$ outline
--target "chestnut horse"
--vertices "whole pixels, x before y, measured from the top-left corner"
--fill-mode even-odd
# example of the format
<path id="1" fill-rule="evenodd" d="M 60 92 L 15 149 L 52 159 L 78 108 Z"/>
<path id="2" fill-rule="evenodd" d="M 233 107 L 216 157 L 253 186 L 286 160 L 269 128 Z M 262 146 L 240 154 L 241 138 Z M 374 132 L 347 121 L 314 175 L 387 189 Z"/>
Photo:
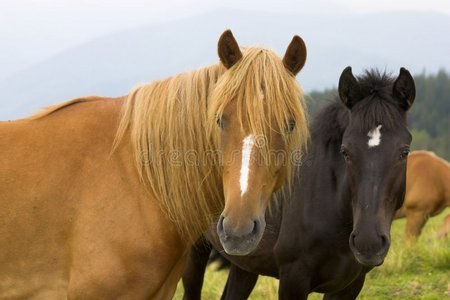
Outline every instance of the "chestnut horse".
<path id="1" fill-rule="evenodd" d="M 450 206 L 450 163 L 431 152 L 427 151 L 415 151 L 410 154 L 407 164 L 407 177 L 405 201 L 401 209 L 397 211 L 396 218 L 401 218 L 406 217 L 405 238 L 409 241 L 416 239 L 420 234 L 428 218 L 436 215 L 442 212 L 445 208 Z M 440 229 L 440 235 L 444 235 L 444 229 Z"/>
<path id="2" fill-rule="evenodd" d="M 226 30 L 219 39 L 218 50 L 221 63 L 139 87 L 126 97 L 115 99 L 94 97 L 66 102 L 26 119 L 0 123 L 0 299 L 171 299 L 184 267 L 189 247 L 222 211 L 219 230 L 225 250 L 242 256 L 256 248 L 265 228 L 265 211 L 271 195 L 291 175 L 296 163 L 289 159 L 290 154 L 298 154 L 308 137 L 303 95 L 295 77 L 303 66 L 306 58 L 306 49 L 302 39 L 295 35 L 282 60 L 269 50 L 260 48 L 240 49 L 231 32 Z M 283 161 L 270 156 L 271 151 L 284 152 Z"/>
<path id="3" fill-rule="evenodd" d="M 232 263 L 229 275 L 222 299 L 247 299 L 256 283 L 259 274 L 280 278 L 279 299 L 306 299 L 311 292 L 325 293 L 324 299 L 355 299 L 363 286 L 366 274 L 374 267 L 382 264 L 390 246 L 390 229 L 396 210 L 401 207 L 405 195 L 407 158 L 411 136 L 406 126 L 406 115 L 415 98 L 415 84 L 409 72 L 402 67 L 398 77 L 394 78 L 376 71 L 369 72 L 355 79 L 349 66 L 343 72 L 339 81 L 340 100 L 325 107 L 315 116 L 311 124 L 311 142 L 303 164 L 290 187 L 292 192 L 281 197 L 280 205 L 267 215 L 267 228 L 259 247 L 247 256 L 235 256 L 224 253 L 215 233 L 210 230 L 204 234 L 210 244 Z M 200 243 L 199 247 L 193 248 L 183 279 L 185 290 L 184 299 L 200 299 L 203 275 L 209 255 L 208 243 Z"/>

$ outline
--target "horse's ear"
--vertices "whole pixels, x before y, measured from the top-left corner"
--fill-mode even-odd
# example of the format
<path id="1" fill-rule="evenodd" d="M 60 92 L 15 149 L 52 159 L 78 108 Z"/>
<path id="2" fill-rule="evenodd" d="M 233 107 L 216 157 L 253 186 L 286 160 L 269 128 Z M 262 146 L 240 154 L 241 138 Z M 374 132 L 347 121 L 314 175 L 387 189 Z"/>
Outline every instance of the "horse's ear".
<path id="1" fill-rule="evenodd" d="M 231 30 L 228 29 L 220 36 L 218 44 L 218 54 L 222 63 L 227 69 L 231 68 L 234 64 L 242 58 L 242 54 L 239 48 L 239 46 L 232 33 Z"/>
<path id="2" fill-rule="evenodd" d="M 343 71 L 340 77 L 339 82 L 338 90 L 339 92 L 339 96 L 342 102 L 350 109 L 355 105 L 358 101 L 360 97 L 360 88 L 358 82 L 352 73 L 352 70 L 350 66 L 347 66 Z"/>
<path id="3" fill-rule="evenodd" d="M 402 67 L 400 70 L 400 73 L 393 86 L 393 95 L 400 101 L 400 105 L 405 111 L 409 109 L 412 105 L 414 101 L 416 92 L 414 80 L 409 71 Z"/>
<path id="4" fill-rule="evenodd" d="M 298 74 L 298 72 L 302 69 L 304 65 L 306 60 L 307 54 L 306 46 L 302 38 L 297 35 L 295 35 L 292 40 L 287 49 L 283 59 L 283 63 L 287 70 L 291 72 L 294 76 Z"/>

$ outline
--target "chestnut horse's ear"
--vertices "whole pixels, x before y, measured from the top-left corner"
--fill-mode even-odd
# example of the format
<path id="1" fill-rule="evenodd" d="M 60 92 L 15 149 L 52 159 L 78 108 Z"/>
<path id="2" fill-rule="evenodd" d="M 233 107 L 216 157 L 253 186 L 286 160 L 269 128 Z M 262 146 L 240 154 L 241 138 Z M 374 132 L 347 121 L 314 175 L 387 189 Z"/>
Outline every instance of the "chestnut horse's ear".
<path id="1" fill-rule="evenodd" d="M 231 68 L 234 64 L 242 58 L 242 54 L 239 48 L 239 46 L 232 33 L 229 29 L 222 33 L 219 39 L 218 46 L 218 54 L 222 63 L 227 69 Z"/>
<path id="2" fill-rule="evenodd" d="M 302 69 L 304 65 L 306 60 L 307 54 L 306 46 L 302 38 L 297 35 L 295 35 L 292 40 L 287 49 L 283 59 L 283 63 L 287 70 L 291 72 L 294 76 L 298 74 L 298 72 Z"/>
<path id="3" fill-rule="evenodd" d="M 343 71 L 340 77 L 339 82 L 338 90 L 341 101 L 350 109 L 360 100 L 360 88 L 359 84 L 357 80 L 352 73 L 352 68 L 348 65 Z"/>
<path id="4" fill-rule="evenodd" d="M 402 67 L 400 70 L 400 73 L 393 86 L 393 94 L 400 102 L 400 107 L 406 111 L 411 107 L 414 101 L 416 92 L 414 80 L 409 71 Z"/>

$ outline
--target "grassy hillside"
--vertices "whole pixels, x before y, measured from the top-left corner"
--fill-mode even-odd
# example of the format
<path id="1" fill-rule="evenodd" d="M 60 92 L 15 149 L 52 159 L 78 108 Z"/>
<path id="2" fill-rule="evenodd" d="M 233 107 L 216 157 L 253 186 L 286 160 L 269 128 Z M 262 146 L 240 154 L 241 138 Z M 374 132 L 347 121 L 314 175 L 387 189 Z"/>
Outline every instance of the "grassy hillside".
<path id="1" fill-rule="evenodd" d="M 435 233 L 445 216 L 450 214 L 450 208 L 439 215 L 430 219 L 417 243 L 410 247 L 404 246 L 403 234 L 405 219 L 395 221 L 392 228 L 392 245 L 388 255 L 383 265 L 373 270 L 369 273 L 359 299 L 374 300 L 384 299 L 397 300 L 411 299 L 432 300 L 450 299 L 450 237 L 443 239 L 436 239 Z M 227 271 L 214 271 L 214 264 L 208 268 L 203 291 L 203 300 L 219 299 L 226 280 Z M 266 300 L 277 299 L 278 281 L 267 277 L 260 277 L 256 287 L 250 298 L 254 300 Z M 183 290 L 180 283 L 174 299 L 182 299 Z M 308 299 L 322 299 L 320 294 L 312 294 Z"/>

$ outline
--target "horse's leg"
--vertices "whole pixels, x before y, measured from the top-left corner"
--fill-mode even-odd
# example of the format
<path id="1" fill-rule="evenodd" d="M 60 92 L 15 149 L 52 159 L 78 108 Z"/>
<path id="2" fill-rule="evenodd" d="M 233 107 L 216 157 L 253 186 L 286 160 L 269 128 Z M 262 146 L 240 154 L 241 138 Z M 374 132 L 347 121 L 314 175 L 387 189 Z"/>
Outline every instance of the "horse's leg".
<path id="1" fill-rule="evenodd" d="M 201 299 L 201 292 L 206 268 L 210 254 L 211 250 L 211 246 L 203 237 L 191 248 L 186 268 L 183 274 L 182 281 L 184 289 L 184 293 L 183 300 L 190 300 Z"/>
<path id="2" fill-rule="evenodd" d="M 158 291 L 155 295 L 153 295 L 151 299 L 158 300 L 168 299 L 173 299 L 175 292 L 176 292 L 177 284 L 186 266 L 187 255 L 183 255 L 177 262 L 173 267 L 166 279 L 164 284 Z"/>
<path id="3" fill-rule="evenodd" d="M 308 294 L 311 292 L 310 287 L 310 277 L 298 263 L 291 263 L 280 266 L 279 291 L 279 300 L 288 300 L 292 299 L 305 300 L 308 298 Z"/>
<path id="4" fill-rule="evenodd" d="M 405 237 L 408 242 L 410 242 L 418 238 L 428 218 L 426 214 L 420 211 L 412 210 L 406 210 L 406 218 Z"/>
<path id="5" fill-rule="evenodd" d="M 365 278 L 366 273 L 362 273 L 359 277 L 355 279 L 352 283 L 342 290 L 338 292 L 335 293 L 325 294 L 323 298 L 325 300 L 351 300 L 356 299 L 360 292 L 364 284 Z"/>
<path id="6" fill-rule="evenodd" d="M 258 278 L 258 274 L 247 272 L 232 264 L 230 268 L 229 275 L 227 281 L 221 300 L 236 300 L 241 299 L 246 300 L 250 295 L 256 283 Z"/>

